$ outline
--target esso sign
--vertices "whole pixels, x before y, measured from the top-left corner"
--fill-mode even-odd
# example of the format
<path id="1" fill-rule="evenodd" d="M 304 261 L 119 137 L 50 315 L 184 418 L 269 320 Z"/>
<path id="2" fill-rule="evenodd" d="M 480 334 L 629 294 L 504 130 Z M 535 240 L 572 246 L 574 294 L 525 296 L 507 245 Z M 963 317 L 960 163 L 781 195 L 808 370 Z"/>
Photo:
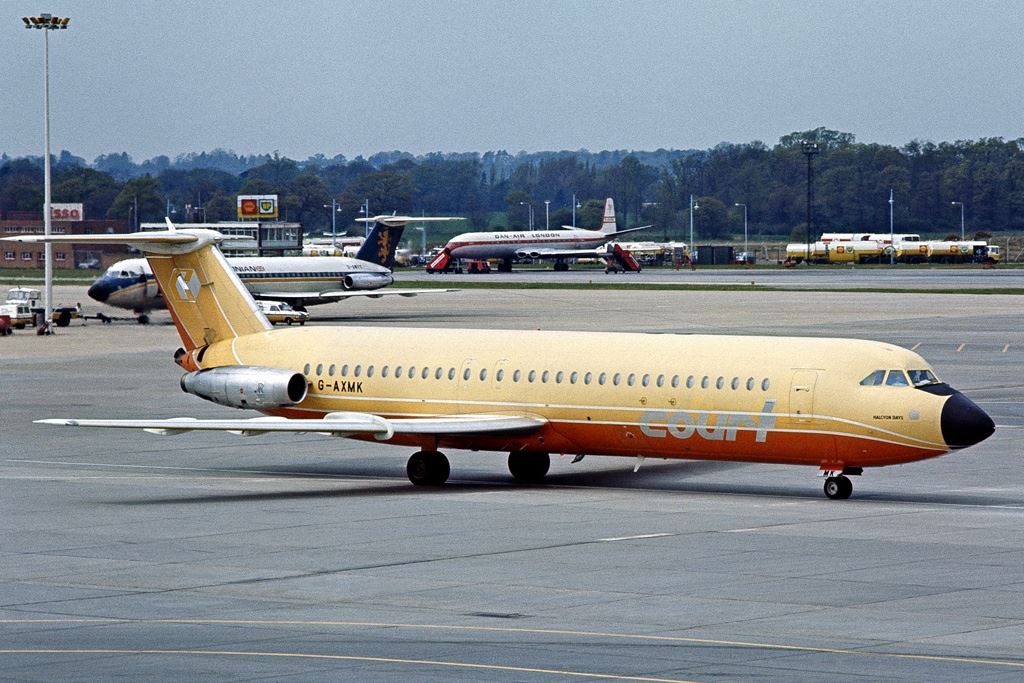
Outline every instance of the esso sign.
<path id="1" fill-rule="evenodd" d="M 83 204 L 79 203 L 66 203 L 58 204 L 51 204 L 51 219 L 65 221 L 83 221 Z"/>

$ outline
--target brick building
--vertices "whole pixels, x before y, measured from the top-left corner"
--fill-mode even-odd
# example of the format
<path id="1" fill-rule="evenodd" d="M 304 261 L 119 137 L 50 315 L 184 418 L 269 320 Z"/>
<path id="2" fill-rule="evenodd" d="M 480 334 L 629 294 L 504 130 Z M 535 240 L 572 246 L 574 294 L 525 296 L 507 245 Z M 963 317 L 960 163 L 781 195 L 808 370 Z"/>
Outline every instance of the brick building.
<path id="1" fill-rule="evenodd" d="M 89 245 L 55 244 L 53 248 L 53 265 L 54 269 L 104 268 L 129 255 L 124 245 Z M 51 226 L 53 235 L 74 234 L 108 234 L 129 233 L 128 221 L 103 219 L 65 220 L 53 218 Z M 2 242 L 0 248 L 0 268 L 44 268 L 44 245 L 9 242 Z M 33 212 L 0 211 L 0 238 L 28 234 L 44 234 L 44 222 L 41 214 Z"/>

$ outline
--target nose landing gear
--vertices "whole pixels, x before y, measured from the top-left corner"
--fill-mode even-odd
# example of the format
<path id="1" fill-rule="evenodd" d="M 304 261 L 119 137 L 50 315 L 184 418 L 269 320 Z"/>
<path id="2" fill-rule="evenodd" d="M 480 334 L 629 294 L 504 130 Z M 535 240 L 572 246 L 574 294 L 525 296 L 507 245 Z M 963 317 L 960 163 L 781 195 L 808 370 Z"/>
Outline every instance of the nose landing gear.
<path id="1" fill-rule="evenodd" d="M 848 499 L 852 493 L 853 487 L 852 483 L 849 478 L 843 475 L 827 477 L 824 484 L 824 493 L 829 499 L 838 500 Z"/>

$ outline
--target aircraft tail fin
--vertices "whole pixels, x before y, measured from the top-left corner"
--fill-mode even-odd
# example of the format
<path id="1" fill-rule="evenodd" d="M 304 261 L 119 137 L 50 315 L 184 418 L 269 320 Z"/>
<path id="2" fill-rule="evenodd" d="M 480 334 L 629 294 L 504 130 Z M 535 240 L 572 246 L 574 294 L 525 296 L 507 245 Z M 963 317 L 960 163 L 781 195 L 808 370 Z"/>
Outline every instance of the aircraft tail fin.
<path id="1" fill-rule="evenodd" d="M 169 231 L 144 232 L 121 235 L 110 234 L 100 235 L 23 236 L 8 239 L 12 241 L 66 243 L 126 244 L 144 251 L 187 352 L 216 342 L 271 329 L 270 325 L 217 246 L 222 240 L 232 238 L 208 229 L 175 229 L 168 219 Z"/>
<path id="2" fill-rule="evenodd" d="M 395 252 L 405 226 L 409 223 L 442 222 L 460 220 L 465 220 L 460 217 L 422 217 L 391 215 L 379 215 L 372 217 L 355 219 L 361 222 L 374 224 L 373 228 L 357 254 L 356 258 L 378 264 L 393 269 Z"/>
<path id="3" fill-rule="evenodd" d="M 617 232 L 617 226 L 613 199 L 609 197 L 606 199 L 600 232 L 607 234 L 612 234 Z"/>
<path id="4" fill-rule="evenodd" d="M 389 225 L 381 221 L 376 221 L 356 255 L 357 259 L 389 268 L 393 268 L 396 249 L 403 233 L 405 224 Z"/>

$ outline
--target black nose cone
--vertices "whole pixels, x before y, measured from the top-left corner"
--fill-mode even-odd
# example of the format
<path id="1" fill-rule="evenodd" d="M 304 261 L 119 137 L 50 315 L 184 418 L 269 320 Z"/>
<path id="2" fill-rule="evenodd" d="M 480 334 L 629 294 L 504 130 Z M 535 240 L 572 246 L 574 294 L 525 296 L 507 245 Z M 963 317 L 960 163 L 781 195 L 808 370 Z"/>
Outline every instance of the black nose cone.
<path id="1" fill-rule="evenodd" d="M 978 443 L 987 438 L 994 432 L 995 426 L 991 418 L 980 408 L 976 404 L 959 392 L 954 392 L 944 404 L 941 414 L 941 428 L 944 441 L 950 448 L 955 449 L 965 448 Z"/>
<path id="2" fill-rule="evenodd" d="M 97 280 L 87 291 L 88 296 L 94 300 L 103 303 L 108 299 L 110 292 L 110 287 L 98 281 Z"/>

